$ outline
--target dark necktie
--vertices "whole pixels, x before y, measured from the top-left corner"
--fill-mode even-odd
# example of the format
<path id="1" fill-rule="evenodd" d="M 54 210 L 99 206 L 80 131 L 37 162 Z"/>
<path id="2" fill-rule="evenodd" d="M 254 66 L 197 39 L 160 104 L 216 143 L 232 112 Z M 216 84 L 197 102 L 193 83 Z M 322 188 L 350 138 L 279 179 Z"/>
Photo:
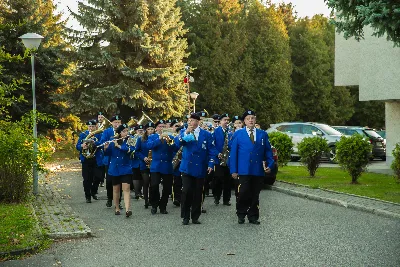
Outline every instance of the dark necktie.
<path id="1" fill-rule="evenodd" d="M 253 144 L 254 144 L 254 132 L 253 134 L 254 129 L 251 129 L 250 132 L 250 139 Z"/>

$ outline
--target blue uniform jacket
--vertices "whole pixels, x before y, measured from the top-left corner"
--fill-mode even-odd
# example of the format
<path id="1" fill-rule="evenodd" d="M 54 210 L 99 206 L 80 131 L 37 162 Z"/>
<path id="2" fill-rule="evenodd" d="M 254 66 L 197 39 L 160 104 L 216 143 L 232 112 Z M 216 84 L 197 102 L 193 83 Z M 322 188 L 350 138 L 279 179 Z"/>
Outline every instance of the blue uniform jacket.
<path id="1" fill-rule="evenodd" d="M 149 152 L 149 149 L 147 145 L 148 140 L 144 141 L 142 141 L 142 137 L 139 137 L 139 138 L 136 144 L 136 150 L 135 155 L 139 158 L 140 162 L 140 170 L 144 170 L 148 169 L 144 160 L 144 158 L 148 156 Z"/>
<path id="2" fill-rule="evenodd" d="M 89 133 L 89 132 L 87 129 L 86 131 L 80 134 L 79 139 L 76 145 L 76 149 L 81 152 L 80 153 L 79 158 L 82 164 L 84 162 L 86 158 L 82 155 L 82 141 L 86 138 Z M 96 150 L 95 155 L 96 162 L 97 166 L 103 166 L 103 156 L 104 158 L 103 152 L 101 148 L 100 148 Z M 96 146 L 101 138 L 101 134 L 99 133 L 94 136 L 97 140 L 95 143 Z"/>
<path id="3" fill-rule="evenodd" d="M 136 136 L 136 135 L 132 138 L 138 138 L 136 144 L 134 148 L 135 149 L 135 153 L 133 155 L 133 159 L 131 156 L 131 162 L 132 168 L 140 168 L 140 159 L 137 154 L 136 152 L 138 141 L 138 139 L 141 137 L 140 136 Z"/>
<path id="4" fill-rule="evenodd" d="M 220 126 L 216 128 L 213 134 L 213 135 L 215 142 L 215 148 L 217 149 L 218 153 L 222 153 L 225 140 L 224 134 L 223 130 L 221 126 Z M 232 133 L 228 131 L 228 146 L 229 148 L 229 140 L 231 139 L 232 135 Z M 216 164 L 219 164 L 220 161 L 217 156 Z M 228 128 L 226 129 L 228 130 Z"/>
<path id="5" fill-rule="evenodd" d="M 263 161 L 267 161 L 267 165 L 271 170 L 273 167 L 274 161 L 272 153 L 271 146 L 269 142 L 268 134 L 264 131 L 256 129 L 256 139 L 254 144 L 252 143 L 248 134 L 245 128 L 238 130 L 234 134 L 231 146 L 230 155 L 229 165 L 231 173 L 238 173 L 238 175 L 245 175 L 264 176 Z"/>
<path id="6" fill-rule="evenodd" d="M 100 140 L 98 144 L 103 144 L 104 142 L 112 140 L 115 133 L 113 127 L 109 127 L 103 132 Z M 103 165 L 108 166 L 110 161 L 109 156 L 104 155 L 106 156 L 103 157 Z"/>
<path id="7" fill-rule="evenodd" d="M 147 143 L 147 147 L 152 150 L 152 162 L 150 168 L 150 172 L 158 172 L 164 174 L 173 174 L 173 169 L 172 162 L 174 151 L 177 151 L 175 144 L 173 145 L 169 145 L 165 142 L 161 142 L 159 136 L 157 133 L 150 136 Z M 171 139 L 174 139 L 174 136 L 170 136 Z"/>
<path id="8" fill-rule="evenodd" d="M 121 148 L 119 148 L 115 147 L 114 142 L 111 143 L 105 151 L 105 155 L 110 157 L 110 161 L 108 170 L 108 174 L 114 176 L 120 176 L 134 173 L 132 171 L 130 153 L 135 149 L 127 144 L 127 140 L 125 139 L 121 145 Z"/>
<path id="9" fill-rule="evenodd" d="M 177 147 L 183 146 L 182 160 L 179 169 L 181 173 L 185 173 L 191 176 L 198 178 L 205 178 L 207 173 L 207 167 L 213 168 L 215 163 L 218 152 L 215 148 L 214 141 L 212 135 L 208 132 L 202 129 L 200 129 L 198 140 L 189 142 L 182 141 L 182 137 L 186 134 L 184 132 L 180 134 L 180 138 L 175 139 Z"/>

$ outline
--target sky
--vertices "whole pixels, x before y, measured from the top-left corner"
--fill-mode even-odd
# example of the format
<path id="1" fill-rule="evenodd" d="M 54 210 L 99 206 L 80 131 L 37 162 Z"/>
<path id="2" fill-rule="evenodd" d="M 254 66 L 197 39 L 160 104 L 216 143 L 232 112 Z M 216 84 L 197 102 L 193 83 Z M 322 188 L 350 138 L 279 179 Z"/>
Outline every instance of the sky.
<path id="1" fill-rule="evenodd" d="M 299 17 L 303 17 L 307 16 L 311 17 L 316 14 L 322 14 L 325 16 L 329 16 L 330 12 L 328 8 L 325 4 L 324 0 L 272 0 L 272 3 L 276 4 L 281 2 L 290 3 L 290 1 L 294 5 Z M 55 0 L 58 6 L 58 10 L 64 13 L 63 19 L 67 18 L 69 14 L 68 7 L 75 12 L 77 11 L 77 6 L 78 0 Z M 71 27 L 75 29 L 81 29 L 76 21 L 70 19 L 67 26 Z"/>

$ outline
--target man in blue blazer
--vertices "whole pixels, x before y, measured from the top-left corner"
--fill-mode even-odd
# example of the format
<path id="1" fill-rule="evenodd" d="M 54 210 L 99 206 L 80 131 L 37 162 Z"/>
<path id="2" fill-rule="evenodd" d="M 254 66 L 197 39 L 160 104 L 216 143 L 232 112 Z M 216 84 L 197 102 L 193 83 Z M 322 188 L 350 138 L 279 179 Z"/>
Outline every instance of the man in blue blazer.
<path id="1" fill-rule="evenodd" d="M 160 120 L 155 123 L 156 133 L 150 136 L 149 137 L 147 145 L 150 150 L 152 150 L 152 161 L 150 166 L 151 180 L 151 185 L 150 189 L 152 193 L 151 203 L 152 207 L 151 212 L 153 214 L 157 213 L 157 209 L 159 206 L 161 214 L 169 214 L 166 210 L 167 205 L 169 196 L 172 192 L 173 170 L 172 162 L 174 151 L 176 150 L 174 144 L 168 144 L 165 138 L 162 134 L 163 129 L 165 126 L 165 120 Z M 162 180 L 163 182 L 163 187 L 161 196 L 160 197 L 159 186 Z M 168 137 L 172 140 L 174 139 L 173 135 Z"/>
<path id="2" fill-rule="evenodd" d="M 270 143 L 266 132 L 255 128 L 256 118 L 254 111 L 248 110 L 242 116 L 246 127 L 235 132 L 231 146 L 230 157 L 230 171 L 234 179 L 239 179 L 238 195 L 236 205 L 238 220 L 238 224 L 244 224 L 246 215 L 250 223 L 259 225 L 259 195 L 261 190 L 264 177 L 264 172 L 270 172 L 273 166 L 274 162 Z M 264 168 L 263 163 L 265 161 L 267 167 Z"/>
<path id="3" fill-rule="evenodd" d="M 89 134 L 90 133 L 96 130 L 97 120 L 90 120 L 86 123 L 89 129 L 79 135 L 79 139 L 76 145 L 76 149 L 81 153 L 79 157 L 82 164 L 82 169 L 83 185 L 85 194 L 86 202 L 91 204 L 91 198 L 96 200 L 98 199 L 96 195 L 98 190 L 99 185 L 101 181 L 102 167 L 103 154 L 102 150 L 96 148 L 96 144 L 101 137 L 100 132 L 89 139 L 86 139 Z M 84 155 L 83 152 L 90 152 Z M 89 144 L 90 141 L 93 144 Z M 95 152 L 93 155 L 93 150 Z M 91 146 L 91 149 L 88 147 Z"/>
<path id="4" fill-rule="evenodd" d="M 191 217 L 193 224 L 200 224 L 199 220 L 198 220 L 201 214 L 202 192 L 206 175 L 212 171 L 218 153 L 215 147 L 212 135 L 199 127 L 200 116 L 196 113 L 191 113 L 187 129 L 178 136 L 180 137 L 176 139 L 177 147 L 183 146 L 182 159 L 179 170 L 182 174 L 182 181 L 181 216 L 183 219 L 182 225 L 188 225 Z"/>
<path id="5" fill-rule="evenodd" d="M 215 146 L 219 153 L 215 167 L 215 170 L 213 184 L 213 188 L 214 202 L 217 206 L 219 204 L 222 193 L 223 195 L 223 205 L 230 206 L 231 190 L 232 184 L 231 180 L 231 176 L 227 164 L 227 158 L 229 155 L 228 147 L 228 143 L 232 134 L 230 132 L 228 128 L 229 120 L 230 120 L 229 115 L 225 113 L 220 116 L 219 120 L 220 120 L 219 127 L 216 128 L 213 134 L 215 142 Z M 223 155 L 226 154 L 226 157 Z"/>

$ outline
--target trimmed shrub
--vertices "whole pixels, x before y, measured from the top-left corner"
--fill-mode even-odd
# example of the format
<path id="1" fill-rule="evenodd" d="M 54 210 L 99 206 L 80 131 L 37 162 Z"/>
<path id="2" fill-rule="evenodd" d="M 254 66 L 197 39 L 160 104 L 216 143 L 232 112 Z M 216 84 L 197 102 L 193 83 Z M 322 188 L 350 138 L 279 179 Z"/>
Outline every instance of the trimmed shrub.
<path id="1" fill-rule="evenodd" d="M 391 167 L 394 172 L 396 179 L 397 177 L 397 182 L 399 182 L 400 184 L 400 143 L 397 143 L 393 151 L 392 150 L 392 154 L 394 158 L 392 164 L 391 162 Z"/>
<path id="2" fill-rule="evenodd" d="M 314 177 L 317 170 L 320 164 L 322 155 L 328 153 L 329 147 L 326 139 L 319 137 L 307 137 L 302 140 L 298 145 L 298 151 L 302 165 L 306 166 L 309 173 L 311 177 Z"/>
<path id="3" fill-rule="evenodd" d="M 278 155 L 278 162 L 279 166 L 286 166 L 289 161 L 290 161 L 292 152 L 293 152 L 293 148 L 294 144 L 293 144 L 292 140 L 287 134 L 275 131 L 277 132 L 268 133 L 269 136 L 269 140 L 272 146 L 273 146 L 277 149 Z"/>
<path id="4" fill-rule="evenodd" d="M 361 176 L 362 173 L 366 171 L 368 165 L 372 147 L 370 143 L 360 134 L 356 134 L 349 137 L 343 136 L 341 138 L 336 144 L 336 159 L 339 164 L 344 170 L 348 172 L 352 179 L 353 184 L 357 183 L 357 179 Z"/>
<path id="5" fill-rule="evenodd" d="M 27 199 L 30 191 L 33 180 L 32 170 L 34 160 L 32 131 L 27 128 L 20 122 L 15 123 L 4 121 L 0 121 L 0 202 L 21 202 Z M 37 140 L 38 148 L 37 158 L 38 168 L 39 171 L 44 171 L 44 164 L 50 157 L 54 148 L 50 141 L 43 137 L 39 137 Z"/>

